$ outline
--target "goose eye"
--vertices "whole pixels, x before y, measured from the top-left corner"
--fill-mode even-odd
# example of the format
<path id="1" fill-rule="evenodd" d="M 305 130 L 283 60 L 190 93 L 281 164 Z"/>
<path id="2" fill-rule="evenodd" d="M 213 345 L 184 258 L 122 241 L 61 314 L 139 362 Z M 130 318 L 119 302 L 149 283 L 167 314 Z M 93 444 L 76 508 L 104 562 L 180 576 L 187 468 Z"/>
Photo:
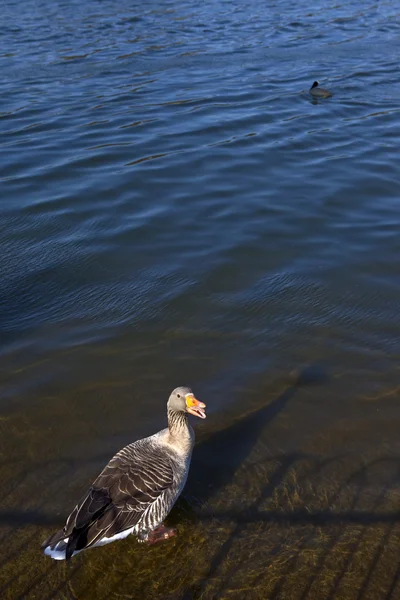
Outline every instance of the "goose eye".
<path id="1" fill-rule="evenodd" d="M 181 397 L 180 394 L 177 394 L 177 397 L 180 398 Z"/>

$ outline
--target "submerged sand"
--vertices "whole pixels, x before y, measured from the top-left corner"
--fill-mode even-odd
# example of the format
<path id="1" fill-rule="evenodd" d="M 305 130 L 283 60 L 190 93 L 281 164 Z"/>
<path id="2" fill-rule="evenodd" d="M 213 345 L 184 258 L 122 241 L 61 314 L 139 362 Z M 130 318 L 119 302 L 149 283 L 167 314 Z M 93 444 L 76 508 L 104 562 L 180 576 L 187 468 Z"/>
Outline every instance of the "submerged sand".
<path id="1" fill-rule="evenodd" d="M 102 600 L 107 598 L 180 600 L 220 599 L 323 600 L 395 600 L 400 597 L 400 443 L 396 417 L 400 391 L 393 387 L 382 389 L 373 395 L 353 397 L 340 386 L 351 402 L 340 401 L 335 419 L 331 409 L 339 391 L 338 382 L 326 380 L 318 371 L 310 371 L 310 377 L 262 381 L 230 410 L 215 412 L 199 429 L 190 478 L 184 495 L 169 518 L 178 528 L 177 538 L 150 548 L 139 544 L 132 538 L 79 555 L 68 564 L 52 561 L 40 553 L 40 542 L 60 525 L 86 486 L 119 445 L 118 433 L 103 446 L 98 438 L 99 455 L 91 451 L 84 461 L 81 454 L 82 423 L 75 422 L 76 438 L 62 420 L 67 405 L 59 401 L 52 416 L 35 407 L 27 414 L 11 413 L 1 421 L 2 463 L 1 467 L 2 497 L 0 516 L 0 598 L 13 600 L 56 599 Z M 58 440 L 50 452 L 49 435 Z"/>

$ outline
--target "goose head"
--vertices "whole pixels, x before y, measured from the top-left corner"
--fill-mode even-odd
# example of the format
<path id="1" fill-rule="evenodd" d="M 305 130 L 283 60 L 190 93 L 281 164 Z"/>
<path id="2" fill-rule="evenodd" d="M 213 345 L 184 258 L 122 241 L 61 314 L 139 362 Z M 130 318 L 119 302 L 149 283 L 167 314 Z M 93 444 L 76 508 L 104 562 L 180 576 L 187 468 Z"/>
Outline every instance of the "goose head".
<path id="1" fill-rule="evenodd" d="M 168 401 L 168 410 L 179 412 L 186 412 L 205 420 L 206 416 L 204 409 L 206 405 L 195 398 L 194 394 L 190 388 L 183 386 L 175 389 L 171 394 Z"/>

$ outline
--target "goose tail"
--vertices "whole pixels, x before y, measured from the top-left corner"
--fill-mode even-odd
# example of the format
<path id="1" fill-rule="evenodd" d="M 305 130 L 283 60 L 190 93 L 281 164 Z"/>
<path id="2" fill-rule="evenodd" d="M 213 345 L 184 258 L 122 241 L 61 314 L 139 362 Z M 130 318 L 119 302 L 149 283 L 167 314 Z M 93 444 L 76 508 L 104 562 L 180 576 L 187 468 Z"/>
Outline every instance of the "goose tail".
<path id="1" fill-rule="evenodd" d="M 66 552 L 68 544 L 69 538 L 64 536 L 66 535 L 64 531 L 61 530 L 51 535 L 44 543 L 43 543 L 41 547 L 44 552 L 44 554 L 56 560 L 66 560 L 67 556 Z"/>

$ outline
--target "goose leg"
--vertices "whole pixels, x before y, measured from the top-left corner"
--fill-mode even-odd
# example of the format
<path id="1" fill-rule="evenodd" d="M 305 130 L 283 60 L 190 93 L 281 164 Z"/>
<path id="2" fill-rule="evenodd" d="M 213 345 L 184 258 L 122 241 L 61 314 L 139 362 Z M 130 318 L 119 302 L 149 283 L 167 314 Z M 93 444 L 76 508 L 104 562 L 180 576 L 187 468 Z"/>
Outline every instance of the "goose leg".
<path id="1" fill-rule="evenodd" d="M 164 527 L 166 525 L 162 524 L 149 533 L 146 542 L 151 545 L 156 543 L 160 541 L 166 540 L 176 535 L 176 530 L 172 528 Z"/>

